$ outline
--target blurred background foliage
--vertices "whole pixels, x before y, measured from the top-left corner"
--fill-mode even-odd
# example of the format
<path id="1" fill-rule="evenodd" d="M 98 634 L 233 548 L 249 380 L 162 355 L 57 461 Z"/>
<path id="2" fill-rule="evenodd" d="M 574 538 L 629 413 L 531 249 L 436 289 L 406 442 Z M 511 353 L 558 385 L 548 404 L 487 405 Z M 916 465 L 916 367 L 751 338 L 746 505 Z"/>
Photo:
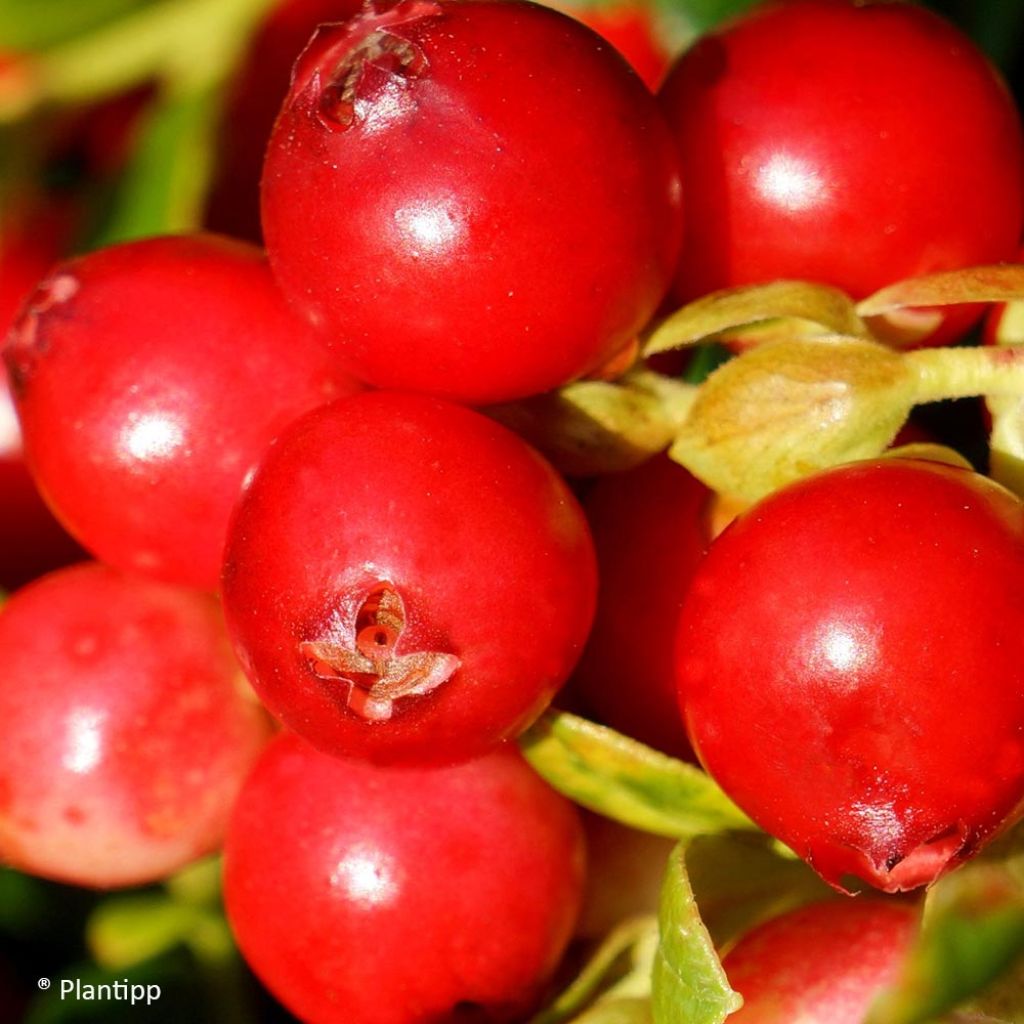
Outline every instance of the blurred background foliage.
<path id="1" fill-rule="evenodd" d="M 267 128 L 284 91 L 290 61 L 316 21 L 343 17 L 359 5 L 354 0 L 0 0 L 0 323 L 55 257 L 119 240 L 204 226 L 258 240 L 256 193 L 260 153 Z M 167 885 L 121 894 L 100 894 L 65 887 L 0 869 L 0 1021 L 46 1024 L 140 1020 L 223 1024 L 290 1019 L 254 982 L 232 947 L 219 912 L 215 862 L 208 862 Z M 649 0 L 572 1 L 571 10 L 619 21 L 628 13 L 626 36 L 635 38 L 637 12 L 664 53 L 681 51 L 698 33 L 751 6 L 751 0 Z M 1024 0 L 935 0 L 929 5 L 964 28 L 1000 67 L 1019 103 L 1024 102 Z M 154 1007 L 60 999 L 59 980 L 63 976 L 93 983 L 117 981 L 161 984 L 161 1002 Z"/>

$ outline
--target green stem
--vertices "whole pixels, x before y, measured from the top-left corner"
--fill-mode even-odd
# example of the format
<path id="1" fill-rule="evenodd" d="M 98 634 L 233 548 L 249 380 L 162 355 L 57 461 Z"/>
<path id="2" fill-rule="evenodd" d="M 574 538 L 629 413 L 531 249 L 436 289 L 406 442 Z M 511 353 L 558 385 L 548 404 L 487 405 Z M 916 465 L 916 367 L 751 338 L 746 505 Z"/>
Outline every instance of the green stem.
<path id="1" fill-rule="evenodd" d="M 941 348 L 917 350 L 904 354 L 905 365 L 911 374 L 914 382 L 914 403 L 918 404 L 942 400 L 982 395 L 997 396 L 1024 396 L 1024 348 L 1000 346 L 981 346 L 974 348 Z"/>
<path id="2" fill-rule="evenodd" d="M 0 76 L 0 124 L 17 121 L 44 104 L 81 104 L 112 96 L 156 79 L 188 89 L 198 82 L 218 81 L 231 71 L 251 32 L 273 0 L 162 0 L 40 54 L 32 61 L 30 77 L 13 80 Z"/>

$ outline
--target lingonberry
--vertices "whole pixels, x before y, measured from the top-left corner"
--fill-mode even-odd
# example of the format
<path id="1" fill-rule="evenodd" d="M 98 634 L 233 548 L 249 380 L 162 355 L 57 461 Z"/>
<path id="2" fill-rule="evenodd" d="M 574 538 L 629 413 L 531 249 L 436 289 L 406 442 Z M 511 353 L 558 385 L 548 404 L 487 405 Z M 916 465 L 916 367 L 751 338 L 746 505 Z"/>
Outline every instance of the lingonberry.
<path id="1" fill-rule="evenodd" d="M 275 739 L 246 783 L 233 816 L 225 849 L 225 900 L 231 926 L 247 962 L 283 1004 L 310 1024 L 424 1024 L 436 1021 L 521 1021 L 556 965 L 569 938 L 580 903 L 583 874 L 582 830 L 573 805 L 545 785 L 511 745 L 476 760 L 445 768 L 382 767 L 322 755 L 293 734 Z"/>
<path id="2" fill-rule="evenodd" d="M 559 12 L 523 1 L 404 0 L 373 5 L 345 24 L 321 29 L 296 66 L 292 87 L 269 143 L 262 184 L 263 227 L 271 265 L 290 301 L 330 335 L 355 375 L 378 386 L 427 392 L 471 403 L 495 402 L 543 392 L 598 367 L 643 328 L 667 289 L 680 241 L 681 203 L 675 155 L 653 98 L 623 60 L 596 33 Z"/>
<path id="3" fill-rule="evenodd" d="M 709 541 L 705 518 L 710 496 L 708 490 L 681 466 L 662 455 L 635 469 L 601 477 L 585 496 L 584 504 L 598 556 L 599 591 L 594 626 L 572 682 L 582 704 L 605 723 L 639 740 L 674 755 L 693 756 L 678 716 L 673 635 L 685 594 Z"/>
<path id="4" fill-rule="evenodd" d="M 873 999 L 888 985 L 896 981 L 916 927 L 918 912 L 914 906 L 898 901 L 876 899 L 840 900 L 812 904 L 768 921 L 744 936 L 723 961 L 731 986 L 743 996 L 744 1005 L 729 1021 L 739 1024 L 862 1024 Z"/>
<path id="5" fill-rule="evenodd" d="M 686 240 L 675 284 L 680 299 L 688 299 L 718 288 L 780 278 L 810 279 L 836 285 L 858 299 L 889 283 L 921 273 L 1011 259 L 1019 241 L 1024 210 L 1021 183 L 1024 167 L 1020 120 L 1009 93 L 978 49 L 954 27 L 917 4 L 847 0 L 785 0 L 756 8 L 699 41 L 677 62 L 660 91 L 660 99 L 676 136 L 689 203 Z"/>
<path id="6" fill-rule="evenodd" d="M 93 562 L 58 571 L 16 592 L 0 610 L 0 715 L 4 723 L 4 742 L 0 747 L 0 854 L 6 862 L 25 871 L 79 885 L 107 888 L 155 881 L 213 849 L 220 843 L 232 803 L 246 774 L 269 735 L 268 719 L 253 697 L 234 658 L 214 597 L 131 575 Z"/>
<path id="7" fill-rule="evenodd" d="M 923 885 L 969 856 L 1015 814 L 1024 790 L 1024 514 L 1017 498 L 986 478 L 967 470 L 929 462 L 893 459 L 840 467 L 780 490 L 743 515 L 715 541 L 698 571 L 684 606 L 678 634 L 678 682 L 691 740 L 707 769 L 752 818 L 803 856 L 829 883 L 846 887 L 848 875 L 889 891 Z"/>
<path id="8" fill-rule="evenodd" d="M 45 496 L 75 537 L 104 561 L 173 582 L 216 589 L 228 517 L 247 474 L 276 433 L 299 414 L 357 387 L 305 325 L 289 312 L 275 288 L 262 254 L 254 247 L 209 235 L 149 239 L 107 248 L 65 263 L 39 286 L 10 335 L 4 354 L 13 383 L 28 462 Z"/>
<path id="9" fill-rule="evenodd" d="M 300 419 L 272 445 L 237 508 L 229 533 L 223 587 L 225 610 L 238 652 L 264 702 L 288 725 L 325 751 L 387 759 L 452 760 L 477 755 L 529 725 L 564 682 L 578 656 L 592 619 L 596 588 L 593 547 L 583 514 L 562 479 L 524 441 L 476 412 L 437 399 L 400 393 L 372 392 L 335 402 Z"/>

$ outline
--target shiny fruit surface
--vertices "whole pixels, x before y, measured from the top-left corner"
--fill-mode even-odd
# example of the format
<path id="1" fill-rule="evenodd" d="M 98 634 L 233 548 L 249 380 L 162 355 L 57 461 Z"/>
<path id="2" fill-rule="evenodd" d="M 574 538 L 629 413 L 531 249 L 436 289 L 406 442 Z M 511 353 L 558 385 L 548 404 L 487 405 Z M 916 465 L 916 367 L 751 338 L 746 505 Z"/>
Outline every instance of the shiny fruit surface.
<path id="1" fill-rule="evenodd" d="M 874 999 L 884 988 L 897 980 L 917 925 L 919 910 L 907 903 L 865 898 L 856 900 L 835 900 L 812 904 L 770 920 L 744 936 L 727 955 L 723 963 L 732 986 L 744 997 L 744 1007 L 729 1020 L 742 1024 L 862 1024 Z"/>
<path id="2" fill-rule="evenodd" d="M 274 285 L 262 253 L 253 246 L 210 235 L 155 238 L 108 247 L 62 264 L 36 289 L 11 332 L 4 352 L 21 423 L 27 462 L 48 501 L 74 536 L 103 561 L 169 581 L 208 590 L 216 590 L 228 517 L 246 477 L 270 440 L 297 415 L 359 387 L 284 303 Z"/>
<path id="3" fill-rule="evenodd" d="M 979 474 L 936 463 L 894 459 L 845 465 L 782 489 L 749 510 L 718 538 L 698 571 L 683 610 L 677 641 L 678 686 L 692 741 L 705 767 L 756 822 L 788 844 L 834 886 L 859 879 L 889 891 L 925 885 L 975 851 L 1016 813 L 1024 781 L 1024 517 L 1019 499 Z"/>
<path id="4" fill-rule="evenodd" d="M 1022 223 L 1024 160 L 1019 116 L 1009 92 L 985 57 L 961 31 L 917 4 L 844 0 L 788 0 L 760 5 L 698 41 L 676 64 L 658 94 L 676 138 L 690 204 L 685 248 L 675 283 L 679 299 L 688 300 L 718 288 L 785 278 L 817 281 L 837 286 L 859 299 L 895 281 L 928 272 L 1012 259 L 1019 242 Z"/>
<path id="5" fill-rule="evenodd" d="M 237 508 L 229 534 L 222 591 L 226 614 L 239 655 L 262 699 L 286 724 L 325 752 L 383 760 L 452 761 L 478 755 L 525 729 L 540 713 L 574 667 L 592 620 L 596 586 L 593 546 L 582 512 L 565 483 L 541 456 L 515 435 L 472 410 L 430 397 L 400 393 L 370 392 L 333 403 L 300 419 L 272 445 Z"/>
<path id="6" fill-rule="evenodd" d="M 354 375 L 376 386 L 427 392 L 473 405 L 542 393 L 595 369 L 630 341 L 651 317 L 667 288 L 678 250 L 682 215 L 678 173 L 668 133 L 649 91 L 608 43 L 576 20 L 540 5 L 518 2 L 403 0 L 372 7 L 343 25 L 324 27 L 303 54 L 269 143 L 262 182 L 263 231 L 272 267 L 291 303 L 328 334 Z"/>
<path id="7" fill-rule="evenodd" d="M 309 1024 L 425 1024 L 443 1021 L 514 1021 L 524 1019 L 568 942 L 580 903 L 583 880 L 583 834 L 575 807 L 540 780 L 512 745 L 452 768 L 381 767 L 322 755 L 294 735 L 284 734 L 271 745 L 246 784 L 234 814 L 225 851 L 225 895 L 229 921 L 249 965 L 282 1002 Z"/>
<path id="8" fill-rule="evenodd" d="M 96 563 L 83 563 L 48 575 L 18 591 L 0 608 L 0 710 L 6 738 L 0 749 L 0 852 L 5 862 L 24 871 L 76 885 L 106 888 L 155 882 L 218 847 L 241 783 L 269 735 L 268 719 L 252 695 L 233 656 L 218 606 L 211 596 L 139 577 Z"/>

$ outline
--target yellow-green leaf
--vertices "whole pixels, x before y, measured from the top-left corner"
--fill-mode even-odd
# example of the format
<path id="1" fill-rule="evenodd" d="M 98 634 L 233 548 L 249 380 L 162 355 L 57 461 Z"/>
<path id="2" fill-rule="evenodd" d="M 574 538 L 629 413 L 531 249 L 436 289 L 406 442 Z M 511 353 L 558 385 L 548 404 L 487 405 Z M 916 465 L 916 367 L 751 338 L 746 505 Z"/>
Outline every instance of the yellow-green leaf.
<path id="1" fill-rule="evenodd" d="M 714 292 L 683 307 L 659 323 L 646 340 L 644 354 L 649 355 L 695 344 L 734 329 L 776 320 L 784 321 L 771 330 L 772 341 L 787 332 L 796 336 L 807 333 L 809 324 L 813 333 L 865 336 L 867 332 L 851 300 L 844 292 L 829 286 L 798 281 L 778 281 Z M 752 340 L 760 340 L 753 334 Z"/>
<path id="2" fill-rule="evenodd" d="M 940 272 L 904 280 L 882 289 L 857 304 L 856 311 L 864 318 L 883 315 L 907 308 L 1007 301 L 1024 298 L 1024 265 L 1012 264 L 997 264 Z"/>
<path id="3" fill-rule="evenodd" d="M 705 381 L 669 453 L 715 491 L 753 502 L 782 486 L 817 471 L 849 461 L 877 456 L 890 444 L 908 416 L 914 400 L 914 380 L 899 354 L 877 343 L 845 337 L 825 341 L 780 342 L 752 349 L 720 367 Z"/>
<path id="4" fill-rule="evenodd" d="M 677 839 L 735 829 L 755 831 L 756 827 L 705 772 L 695 766 L 664 755 L 610 729 L 566 712 L 547 712 L 520 740 L 525 755 L 536 770 L 556 789 L 582 805 L 632 827 Z"/>
<path id="5" fill-rule="evenodd" d="M 702 921 L 688 876 L 686 860 L 686 844 L 682 843 L 672 854 L 666 874 L 659 915 L 659 944 L 652 975 L 652 1007 L 655 1024 L 721 1024 L 742 1006 L 742 998 L 731 988 L 710 936 Z"/>

